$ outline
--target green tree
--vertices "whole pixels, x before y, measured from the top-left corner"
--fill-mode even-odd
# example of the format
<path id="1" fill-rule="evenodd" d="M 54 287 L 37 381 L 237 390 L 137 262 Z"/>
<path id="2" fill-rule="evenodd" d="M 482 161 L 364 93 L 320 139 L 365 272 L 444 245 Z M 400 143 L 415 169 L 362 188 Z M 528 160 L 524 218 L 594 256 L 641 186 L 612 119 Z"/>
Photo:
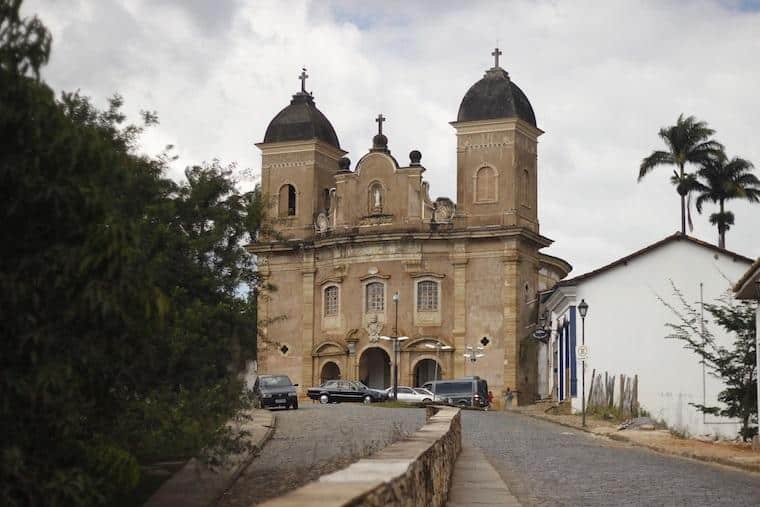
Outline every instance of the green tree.
<path id="1" fill-rule="evenodd" d="M 719 211 L 710 215 L 709 219 L 712 224 L 717 226 L 719 237 L 719 246 L 725 249 L 725 237 L 726 233 L 734 223 L 734 216 L 732 212 L 725 210 L 725 202 L 732 199 L 744 199 L 755 203 L 760 201 L 760 181 L 752 172 L 753 164 L 745 159 L 737 158 L 730 159 L 722 152 L 704 162 L 697 175 L 703 180 L 695 185 L 695 189 L 699 194 L 696 200 L 697 211 L 701 213 L 704 202 L 708 201 L 719 204 Z"/>
<path id="2" fill-rule="evenodd" d="M 683 341 L 685 348 L 697 354 L 711 374 L 725 383 L 726 388 L 719 393 L 717 399 L 724 406 L 710 406 L 690 403 L 704 414 L 740 419 L 742 423 L 740 434 L 745 441 L 757 433 L 757 428 L 750 425 L 757 422 L 757 405 L 756 338 L 755 315 L 757 303 L 751 302 L 737 302 L 727 295 L 714 304 L 705 304 L 704 309 L 712 316 L 714 323 L 734 337 L 732 347 L 721 345 L 711 330 L 707 319 L 702 319 L 700 308 L 687 302 L 682 293 L 673 284 L 673 290 L 679 304 L 679 309 L 661 299 L 677 318 L 677 322 L 667 324 L 672 332 L 665 338 Z"/>
<path id="3" fill-rule="evenodd" d="M 164 177 L 170 156 L 149 157 L 138 153 L 141 129 L 156 122 L 155 114 L 144 112 L 142 126 L 127 124 L 117 95 L 103 112 L 79 94 L 63 94 L 59 100 L 39 78 L 41 65 L 48 60 L 51 38 L 38 19 L 20 19 L 18 0 L 0 0 L 0 182 L 0 350 L 0 505 L 109 505 L 133 489 L 140 478 L 140 464 L 161 458 L 187 456 L 207 447 L 218 457 L 241 446 L 241 440 L 223 423 L 242 414 L 248 404 L 237 373 L 239 363 L 256 353 L 256 296 L 260 282 L 244 246 L 257 233 L 262 216 L 259 190 L 239 193 L 230 168 L 214 162 L 187 169 L 187 181 L 179 184 Z"/>
<path id="4" fill-rule="evenodd" d="M 686 165 L 690 163 L 698 165 L 705 163 L 722 151 L 723 145 L 709 138 L 714 134 L 714 130 L 710 129 L 705 122 L 699 121 L 693 116 L 685 117 L 680 114 L 675 125 L 661 128 L 658 134 L 667 146 L 667 151 L 657 150 L 642 160 L 638 177 L 639 182 L 656 167 L 662 165 L 675 166 L 671 180 L 680 196 L 681 212 L 681 234 L 686 234 L 687 203 L 685 198 L 695 189 L 696 175 L 686 172 Z"/>

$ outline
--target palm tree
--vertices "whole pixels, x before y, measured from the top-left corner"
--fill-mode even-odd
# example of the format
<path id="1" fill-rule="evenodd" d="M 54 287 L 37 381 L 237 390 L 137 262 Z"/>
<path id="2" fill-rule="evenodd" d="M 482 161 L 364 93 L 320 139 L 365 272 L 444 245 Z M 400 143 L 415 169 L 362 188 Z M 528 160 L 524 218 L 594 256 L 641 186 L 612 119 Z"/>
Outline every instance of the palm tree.
<path id="1" fill-rule="evenodd" d="M 719 211 L 710 215 L 709 219 L 712 224 L 717 226 L 719 235 L 719 246 L 725 249 L 725 234 L 734 223 L 734 216 L 732 212 L 725 210 L 725 201 L 738 198 L 745 199 L 751 202 L 760 202 L 760 180 L 752 172 L 753 164 L 746 160 L 739 158 L 728 159 L 722 151 L 719 156 L 709 159 L 698 172 L 698 176 L 704 180 L 694 189 L 700 193 L 696 200 L 696 208 L 701 214 L 703 204 L 707 201 L 719 204 Z"/>
<path id="2" fill-rule="evenodd" d="M 676 166 L 678 170 L 673 170 L 674 174 L 671 178 L 681 199 L 681 233 L 686 234 L 686 197 L 694 188 L 694 175 L 685 172 L 686 163 L 701 165 L 723 150 L 723 145 L 709 138 L 714 134 L 714 130 L 709 128 L 705 122 L 699 121 L 692 116 L 685 117 L 682 113 L 674 126 L 660 128 L 659 135 L 667 146 L 668 151 L 655 151 L 641 161 L 638 182 L 653 169 L 660 165 L 669 165 Z"/>

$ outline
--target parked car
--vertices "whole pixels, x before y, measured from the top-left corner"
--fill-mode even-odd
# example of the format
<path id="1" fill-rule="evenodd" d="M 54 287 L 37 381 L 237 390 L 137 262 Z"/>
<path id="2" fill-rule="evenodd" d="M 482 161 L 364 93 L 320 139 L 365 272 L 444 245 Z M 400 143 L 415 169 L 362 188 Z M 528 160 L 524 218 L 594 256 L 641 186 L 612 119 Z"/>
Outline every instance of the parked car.
<path id="1" fill-rule="evenodd" d="M 422 388 L 413 388 L 405 386 L 398 386 L 398 401 L 413 403 L 431 403 L 434 401 L 443 401 L 438 397 L 434 396 L 433 393 L 426 389 Z M 389 399 L 393 399 L 393 387 L 389 387 L 385 391 Z"/>
<path id="2" fill-rule="evenodd" d="M 312 399 L 324 404 L 328 403 L 349 402 L 361 402 L 368 403 L 384 401 L 389 399 L 384 391 L 369 388 L 361 382 L 357 381 L 335 380 L 325 381 L 321 386 L 308 389 L 307 396 Z"/>
<path id="3" fill-rule="evenodd" d="M 462 407 L 467 407 L 487 409 L 489 405 L 488 385 L 486 381 L 477 377 L 469 377 L 458 379 L 426 382 L 422 387 L 434 393 L 445 403 Z"/>
<path id="4" fill-rule="evenodd" d="M 293 384 L 287 375 L 260 375 L 256 380 L 253 387 L 254 399 L 255 405 L 262 408 L 270 408 L 277 407 L 298 409 L 298 400 L 296 388 L 299 384 Z"/>

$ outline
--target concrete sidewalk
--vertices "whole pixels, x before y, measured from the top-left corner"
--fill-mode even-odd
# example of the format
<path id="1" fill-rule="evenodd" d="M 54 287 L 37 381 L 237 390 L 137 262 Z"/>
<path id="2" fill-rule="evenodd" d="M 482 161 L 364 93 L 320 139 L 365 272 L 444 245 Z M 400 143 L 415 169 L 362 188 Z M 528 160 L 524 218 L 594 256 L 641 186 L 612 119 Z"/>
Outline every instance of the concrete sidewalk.
<path id="1" fill-rule="evenodd" d="M 480 450 L 467 442 L 463 442 L 462 450 L 456 462 L 447 507 L 483 506 L 517 507 L 521 505 L 516 498 L 510 492 L 498 473 L 486 459 Z"/>
<path id="2" fill-rule="evenodd" d="M 231 457 L 230 465 L 220 470 L 213 471 L 195 458 L 190 459 L 179 471 L 168 480 L 149 498 L 143 507 L 208 507 L 215 504 L 224 492 L 235 482 L 242 471 L 258 453 L 274 431 L 275 423 L 275 415 L 267 410 L 256 409 L 251 411 L 251 419 L 242 425 L 242 429 L 247 430 L 250 434 L 249 439 L 255 448 L 253 452 Z"/>

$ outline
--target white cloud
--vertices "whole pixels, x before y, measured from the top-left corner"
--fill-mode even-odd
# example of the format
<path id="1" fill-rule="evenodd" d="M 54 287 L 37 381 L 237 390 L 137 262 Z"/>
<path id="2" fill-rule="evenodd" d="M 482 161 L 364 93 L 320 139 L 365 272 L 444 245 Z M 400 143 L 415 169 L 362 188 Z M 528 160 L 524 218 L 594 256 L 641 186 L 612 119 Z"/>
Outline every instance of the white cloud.
<path id="1" fill-rule="evenodd" d="M 167 143 L 175 144 L 181 157 L 172 175 L 179 178 L 184 165 L 217 157 L 256 170 L 261 162 L 253 143 L 261 140 L 268 123 L 298 89 L 297 73 L 306 65 L 318 107 L 328 116 L 354 163 L 367 151 L 377 124 L 372 120 L 381 111 L 388 119 L 385 128 L 393 154 L 403 163 L 411 149 L 421 149 L 432 194 L 455 197 L 455 136 L 448 122 L 455 119 L 461 97 L 491 63 L 490 51 L 497 38 L 504 52 L 501 63 L 533 102 L 539 126 L 547 132 L 540 140 L 539 163 L 541 232 L 557 241 L 548 251 L 568 259 L 580 273 L 668 235 L 679 228 L 678 197 L 668 180 L 668 169 L 657 170 L 638 185 L 635 178 L 641 158 L 661 146 L 656 132 L 683 112 L 708 121 L 730 153 L 760 163 L 760 146 L 755 140 L 760 108 L 755 92 L 760 78 L 760 15 L 728 2 L 501 2 L 463 3 L 249 2 L 230 0 L 218 3 L 133 0 L 127 2 L 35 0 L 25 4 L 24 11 L 37 13 L 54 33 L 53 60 L 43 75 L 56 89 L 80 89 L 100 102 L 116 90 L 125 96 L 128 111 L 156 109 L 162 124 L 144 137 L 146 151 L 157 152 Z M 732 201 L 737 224 L 727 235 L 728 248 L 750 256 L 760 256 L 760 207 Z M 715 242 L 717 234 L 705 216 L 695 216 L 695 236 Z"/>

